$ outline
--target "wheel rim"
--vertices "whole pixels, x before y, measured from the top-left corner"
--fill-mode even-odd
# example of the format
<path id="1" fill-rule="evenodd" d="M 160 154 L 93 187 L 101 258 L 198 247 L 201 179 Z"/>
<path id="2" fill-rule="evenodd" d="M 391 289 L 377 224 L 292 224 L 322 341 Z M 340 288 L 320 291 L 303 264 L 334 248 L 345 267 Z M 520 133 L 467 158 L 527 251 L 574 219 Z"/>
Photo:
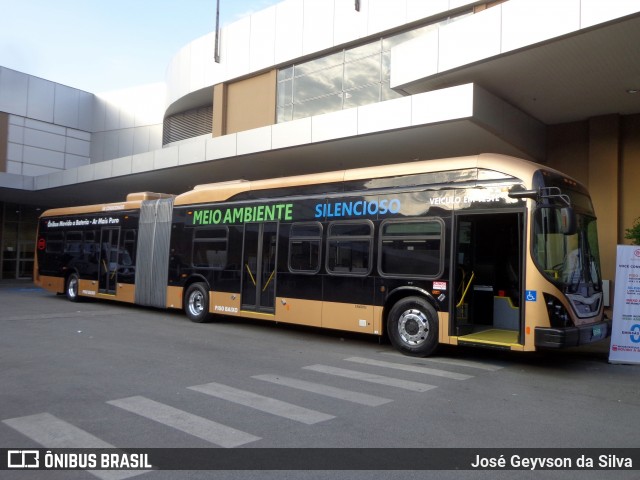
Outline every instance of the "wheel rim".
<path id="1" fill-rule="evenodd" d="M 73 275 L 69 280 L 67 290 L 68 295 L 70 298 L 74 298 L 77 296 L 78 282 L 77 278 Z"/>
<path id="2" fill-rule="evenodd" d="M 417 346 L 423 344 L 427 339 L 430 331 L 429 326 L 428 319 L 424 312 L 417 309 L 409 309 L 402 313 L 398 322 L 398 332 L 402 340 L 407 344 L 413 346 Z"/>
<path id="3" fill-rule="evenodd" d="M 188 308 L 191 315 L 196 316 L 201 315 L 204 310 L 204 297 L 203 293 L 199 291 L 194 291 L 190 296 L 188 302 Z"/>

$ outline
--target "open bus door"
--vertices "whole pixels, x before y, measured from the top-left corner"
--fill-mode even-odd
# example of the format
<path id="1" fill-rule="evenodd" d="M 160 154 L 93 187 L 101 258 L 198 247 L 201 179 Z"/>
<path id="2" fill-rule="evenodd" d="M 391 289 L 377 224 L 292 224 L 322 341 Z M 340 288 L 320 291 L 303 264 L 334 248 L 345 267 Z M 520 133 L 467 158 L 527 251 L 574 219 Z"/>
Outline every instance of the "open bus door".
<path id="1" fill-rule="evenodd" d="M 476 213 L 466 213 L 455 216 L 455 251 L 453 273 L 456 291 L 452 308 L 452 335 L 458 336 L 458 344 L 479 344 L 488 346 L 505 347 L 522 344 L 524 339 L 523 331 L 524 325 L 521 306 L 522 305 L 524 237 L 525 237 L 523 212 L 485 211 Z"/>

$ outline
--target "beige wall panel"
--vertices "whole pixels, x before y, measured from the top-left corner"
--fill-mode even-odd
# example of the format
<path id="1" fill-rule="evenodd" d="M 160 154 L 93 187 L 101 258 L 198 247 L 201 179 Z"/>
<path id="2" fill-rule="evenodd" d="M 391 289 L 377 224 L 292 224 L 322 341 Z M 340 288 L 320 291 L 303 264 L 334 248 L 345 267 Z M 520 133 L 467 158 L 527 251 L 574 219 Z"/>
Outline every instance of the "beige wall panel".
<path id="1" fill-rule="evenodd" d="M 369 305 L 323 302 L 322 315 L 322 327 L 326 328 L 366 333 L 374 333 L 374 307 Z"/>
<path id="2" fill-rule="evenodd" d="M 276 110 L 276 69 L 266 73 L 227 85 L 226 118 L 226 134 L 229 134 L 275 124 Z"/>
<path id="3" fill-rule="evenodd" d="M 221 136 L 226 134 L 226 84 L 218 84 L 214 85 L 213 94 L 213 111 L 212 134 L 213 137 Z"/>
<path id="4" fill-rule="evenodd" d="M 320 327 L 322 322 L 322 302 L 306 300 L 276 297 L 276 320 L 280 322 Z"/>
<path id="5" fill-rule="evenodd" d="M 631 227 L 636 219 L 640 216 L 640 190 L 639 186 L 640 174 L 640 115 L 635 115 L 622 118 L 622 140 L 621 161 L 620 184 L 620 221 L 619 242 L 629 244 L 631 241 L 624 238 L 625 230 Z"/>

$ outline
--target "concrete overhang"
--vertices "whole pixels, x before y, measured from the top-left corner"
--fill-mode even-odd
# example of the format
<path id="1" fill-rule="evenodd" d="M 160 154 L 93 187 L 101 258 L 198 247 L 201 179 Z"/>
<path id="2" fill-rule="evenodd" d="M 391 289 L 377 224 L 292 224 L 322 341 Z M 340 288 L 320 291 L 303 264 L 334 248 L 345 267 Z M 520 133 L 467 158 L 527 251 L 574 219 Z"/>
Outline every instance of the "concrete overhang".
<path id="1" fill-rule="evenodd" d="M 458 86 L 274 125 L 215 138 L 202 137 L 143 154 L 93 164 L 38 177 L 0 176 L 0 200 L 51 207 L 120 201 L 130 192 L 149 191 L 178 194 L 192 189 L 195 185 L 243 178 L 248 180 L 286 176 L 342 169 L 493 152 L 539 161 L 544 160 L 545 126 L 477 85 L 466 84 Z"/>
<path id="2" fill-rule="evenodd" d="M 545 2 L 543 7 L 530 0 L 513 0 L 437 29 L 428 34 L 395 47 L 392 51 L 391 87 L 409 94 L 416 94 L 455 85 L 473 82 L 489 91 L 498 93 L 502 99 L 547 125 L 581 121 L 597 116 L 613 114 L 629 115 L 640 113 L 640 93 L 628 93 L 640 90 L 640 57 L 637 52 L 640 38 L 640 3 L 631 1 L 606 2 L 590 0 L 559 2 Z"/>

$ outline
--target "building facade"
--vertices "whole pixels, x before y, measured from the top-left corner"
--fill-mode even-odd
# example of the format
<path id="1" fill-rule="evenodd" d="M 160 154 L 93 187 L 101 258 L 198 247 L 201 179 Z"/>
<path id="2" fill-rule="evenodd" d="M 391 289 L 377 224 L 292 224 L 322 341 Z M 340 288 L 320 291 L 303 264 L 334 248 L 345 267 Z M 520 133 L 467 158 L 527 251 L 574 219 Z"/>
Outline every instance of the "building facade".
<path id="1" fill-rule="evenodd" d="M 599 218 L 603 278 L 612 279 L 615 271 L 615 244 L 624 243 L 624 232 L 640 214 L 640 194 L 634 183 L 640 174 L 640 62 L 635 47 L 640 39 L 640 4 L 634 0 L 515 0 L 495 1 L 443 0 L 286 0 L 222 28 L 216 56 L 215 31 L 188 44 L 169 61 L 165 83 L 103 94 L 89 93 L 0 67 L 0 206 L 2 278 L 29 277 L 33 260 L 35 219 L 43 208 L 122 200 L 131 191 L 183 192 L 198 184 L 242 178 L 254 179 L 489 152 L 503 153 L 543 163 L 576 177 L 590 189 Z"/>

